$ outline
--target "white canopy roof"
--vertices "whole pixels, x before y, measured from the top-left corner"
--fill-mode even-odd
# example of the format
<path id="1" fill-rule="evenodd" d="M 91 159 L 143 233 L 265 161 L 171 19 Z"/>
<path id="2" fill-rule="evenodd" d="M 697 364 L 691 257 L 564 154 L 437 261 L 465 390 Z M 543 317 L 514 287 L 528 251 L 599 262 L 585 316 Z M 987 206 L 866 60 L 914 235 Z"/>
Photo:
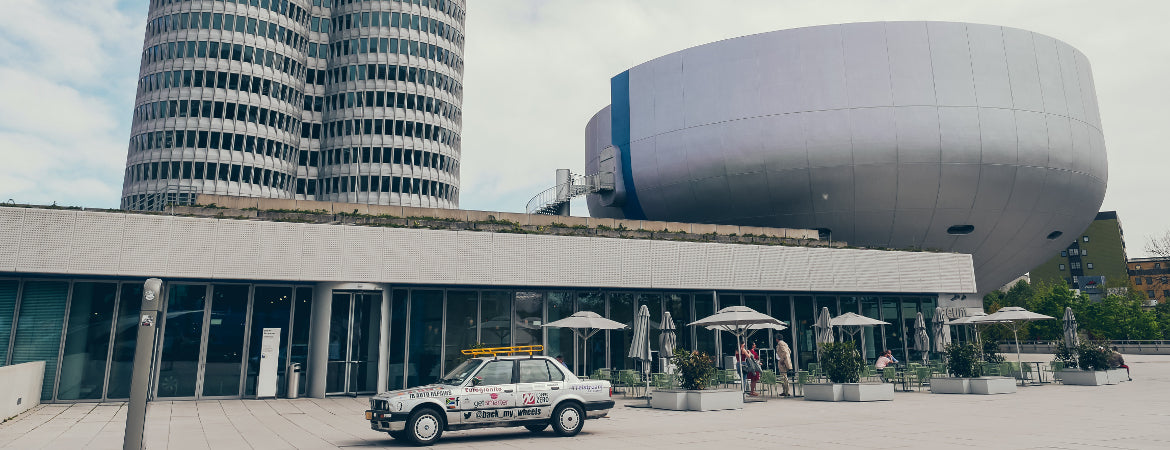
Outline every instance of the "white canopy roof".
<path id="1" fill-rule="evenodd" d="M 829 321 L 830 326 L 862 326 L 885 325 L 889 324 L 889 323 L 879 320 L 859 315 L 859 314 L 848 312 L 832 318 Z"/>

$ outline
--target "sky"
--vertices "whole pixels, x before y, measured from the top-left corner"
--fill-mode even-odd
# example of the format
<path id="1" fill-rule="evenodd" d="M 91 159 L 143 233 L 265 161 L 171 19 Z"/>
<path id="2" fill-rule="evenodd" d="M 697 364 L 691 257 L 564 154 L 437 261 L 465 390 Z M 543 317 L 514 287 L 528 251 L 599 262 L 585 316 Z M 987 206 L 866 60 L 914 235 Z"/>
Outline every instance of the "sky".
<path id="1" fill-rule="evenodd" d="M 1170 38 L 1162 31 L 1170 8 L 1165 0 L 883 0 L 468 0 L 465 57 L 462 151 L 461 209 L 522 212 L 528 199 L 552 185 L 558 167 L 582 171 L 584 164 L 584 127 L 589 118 L 609 102 L 609 78 L 631 67 L 671 52 L 727 38 L 796 27 L 864 21 L 911 20 L 963 21 L 1015 27 L 1052 36 L 1082 50 L 1093 66 L 1110 167 L 1109 186 L 1102 209 L 1119 211 L 1130 257 L 1144 256 L 1147 238 L 1170 231 L 1170 215 L 1158 199 L 1166 192 L 1160 183 L 1170 167 L 1170 138 Z M 2 0 L 0 19 L 0 120 L 0 201 L 114 208 L 118 206 L 148 0 Z M 575 201 L 573 215 L 586 215 L 584 204 Z"/>

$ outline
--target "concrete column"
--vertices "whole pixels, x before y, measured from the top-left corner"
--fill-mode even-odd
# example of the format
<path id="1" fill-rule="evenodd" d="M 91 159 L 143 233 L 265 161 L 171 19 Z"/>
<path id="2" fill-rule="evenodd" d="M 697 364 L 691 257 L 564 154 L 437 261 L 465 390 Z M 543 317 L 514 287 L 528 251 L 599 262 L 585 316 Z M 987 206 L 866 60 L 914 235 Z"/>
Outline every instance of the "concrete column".
<path id="1" fill-rule="evenodd" d="M 311 312 L 307 375 L 308 382 L 306 396 L 313 398 L 324 398 L 326 390 L 327 367 L 329 352 L 328 346 L 331 316 L 332 292 L 337 283 L 318 283 L 314 290 Z"/>
<path id="2" fill-rule="evenodd" d="M 391 320 L 391 309 L 392 293 L 390 284 L 381 284 L 382 294 L 379 345 L 379 351 L 377 369 L 377 388 L 379 392 L 388 391 L 388 372 L 390 345 L 389 339 Z"/>

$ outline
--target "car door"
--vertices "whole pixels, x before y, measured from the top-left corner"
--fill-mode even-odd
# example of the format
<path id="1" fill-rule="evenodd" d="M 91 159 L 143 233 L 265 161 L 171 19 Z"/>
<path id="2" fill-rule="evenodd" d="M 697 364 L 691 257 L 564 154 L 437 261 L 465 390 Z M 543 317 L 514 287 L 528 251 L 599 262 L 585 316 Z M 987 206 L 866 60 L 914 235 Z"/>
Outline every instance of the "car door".
<path id="1" fill-rule="evenodd" d="M 465 388 L 465 396 L 458 402 L 462 413 L 460 417 L 461 423 L 471 423 L 492 422 L 504 420 L 511 420 L 511 409 L 516 407 L 516 386 L 514 381 L 515 367 L 514 360 L 492 360 L 483 365 L 473 378 L 473 385 Z"/>
<path id="2" fill-rule="evenodd" d="M 519 404 L 516 414 L 518 419 L 541 418 L 547 418 L 551 416 L 551 405 L 556 396 L 564 389 L 563 373 L 546 359 L 523 359 L 517 361 L 518 367 L 517 399 Z"/>

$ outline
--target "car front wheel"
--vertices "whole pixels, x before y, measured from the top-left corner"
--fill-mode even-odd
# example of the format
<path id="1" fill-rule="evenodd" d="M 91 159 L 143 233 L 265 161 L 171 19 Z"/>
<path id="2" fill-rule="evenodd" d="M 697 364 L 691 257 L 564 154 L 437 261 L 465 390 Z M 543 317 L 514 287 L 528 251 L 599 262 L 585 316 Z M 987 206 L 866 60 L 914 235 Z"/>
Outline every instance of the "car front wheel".
<path id="1" fill-rule="evenodd" d="M 407 421 L 406 428 L 404 432 L 410 441 L 418 445 L 425 446 L 431 445 L 441 437 L 443 430 L 443 424 L 442 419 L 436 411 L 429 409 L 422 409 L 413 413 Z"/>
<path id="2" fill-rule="evenodd" d="M 558 435 L 566 437 L 574 436 L 580 432 L 583 426 L 584 414 L 583 408 L 575 403 L 563 403 L 556 408 L 553 413 L 552 422 L 553 429 Z"/>
<path id="3" fill-rule="evenodd" d="M 525 425 L 525 428 L 531 432 L 536 433 L 541 432 L 548 428 L 549 424 L 545 423 L 540 424 Z"/>

